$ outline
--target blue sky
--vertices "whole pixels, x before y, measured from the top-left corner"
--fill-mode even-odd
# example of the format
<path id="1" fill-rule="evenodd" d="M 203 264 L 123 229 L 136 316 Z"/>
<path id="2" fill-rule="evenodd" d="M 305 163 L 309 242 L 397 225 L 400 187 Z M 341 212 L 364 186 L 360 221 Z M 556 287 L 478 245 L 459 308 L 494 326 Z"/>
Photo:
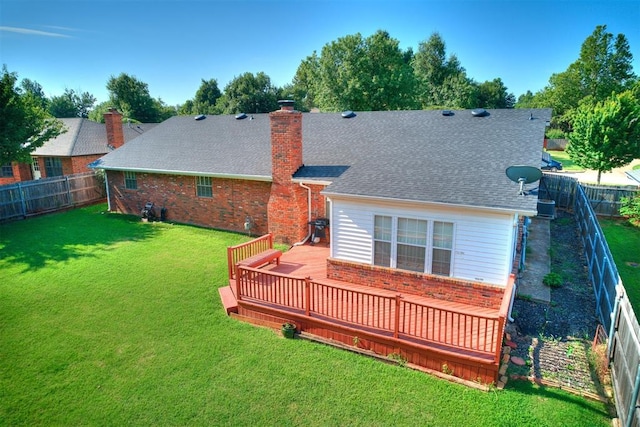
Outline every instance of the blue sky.
<path id="1" fill-rule="evenodd" d="M 479 82 L 499 77 L 516 97 L 529 90 L 536 92 L 544 87 L 552 73 L 562 72 L 579 57 L 580 46 L 598 25 L 607 25 L 608 32 L 626 34 L 634 57 L 634 71 L 640 75 L 640 1 L 528 0 L 499 1 L 489 0 L 388 1 L 374 0 L 264 0 L 260 1 L 122 0 L 0 0 L 0 62 L 23 78 L 35 80 L 42 85 L 47 96 L 62 94 L 65 88 L 90 92 L 101 102 L 107 100 L 106 82 L 110 76 L 125 72 L 148 84 L 151 95 L 171 105 L 180 104 L 193 97 L 202 80 L 215 78 L 221 90 L 233 78 L 245 72 L 264 72 L 279 86 L 290 83 L 300 62 L 314 51 L 320 51 L 324 45 L 348 34 L 360 33 L 366 37 L 381 29 L 388 31 L 403 49 L 416 47 L 434 32 L 439 32 L 445 41 L 448 54 L 456 54 L 469 76 Z"/>

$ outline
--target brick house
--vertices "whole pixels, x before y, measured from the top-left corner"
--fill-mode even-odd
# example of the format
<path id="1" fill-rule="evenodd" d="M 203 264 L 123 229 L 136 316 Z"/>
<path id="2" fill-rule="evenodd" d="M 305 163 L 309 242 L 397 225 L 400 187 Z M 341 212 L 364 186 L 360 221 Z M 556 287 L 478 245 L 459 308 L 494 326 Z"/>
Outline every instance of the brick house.
<path id="1" fill-rule="evenodd" d="M 105 114 L 105 123 L 97 123 L 84 118 L 63 118 L 58 120 L 63 122 L 65 132 L 57 137 L 52 139 L 33 151 L 31 164 L 14 162 L 3 165 L 0 171 L 0 185 L 49 177 L 68 175 L 92 171 L 87 166 L 92 162 L 119 147 L 125 142 L 138 136 L 157 124 L 123 124 L 120 114 L 114 110 Z M 109 141 L 109 135 L 114 139 Z M 115 130 L 111 132 L 110 127 Z"/>
<path id="2" fill-rule="evenodd" d="M 337 113 L 299 113 L 288 105 L 278 112 L 248 116 L 173 117 L 92 164 L 107 171 L 110 209 L 137 215 L 148 200 L 166 210 L 167 220 L 245 233 L 247 222 L 253 235 L 273 233 L 277 241 L 293 244 L 304 240 L 310 232 L 309 221 L 322 216 L 331 219 L 331 276 L 342 279 L 362 274 L 361 266 L 382 266 L 401 271 L 409 270 L 503 287 L 512 271 L 522 218 L 537 215 L 537 198 L 518 195 L 518 187 L 505 176 L 505 169 L 512 165 L 538 165 L 550 110 L 491 110 L 482 118 L 462 110 L 446 116 L 440 111 L 403 111 L 361 112 L 349 118 Z"/>

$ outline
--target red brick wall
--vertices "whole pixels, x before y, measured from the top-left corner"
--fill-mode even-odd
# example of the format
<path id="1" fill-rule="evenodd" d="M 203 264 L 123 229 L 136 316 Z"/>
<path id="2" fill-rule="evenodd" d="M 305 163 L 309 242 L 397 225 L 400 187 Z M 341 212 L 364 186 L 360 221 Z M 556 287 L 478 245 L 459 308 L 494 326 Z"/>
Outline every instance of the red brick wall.
<path id="1" fill-rule="evenodd" d="M 104 113 L 105 124 L 107 137 L 107 143 L 114 149 L 121 147 L 124 143 L 124 136 L 122 124 L 122 116 L 117 110 L 112 108 L 106 113 Z"/>
<path id="2" fill-rule="evenodd" d="M 13 175 L 12 177 L 0 177 L 0 185 L 5 185 L 23 181 L 28 181 L 33 179 L 32 176 L 31 165 L 23 163 L 12 162 L 11 165 L 12 165 Z"/>
<path id="3" fill-rule="evenodd" d="M 267 205 L 269 198 L 270 183 L 264 182 L 213 178 L 213 198 L 196 197 L 196 178 L 192 176 L 151 174 L 136 174 L 138 188 L 134 190 L 125 189 L 124 173 L 119 171 L 107 171 L 111 209 L 124 213 L 139 215 L 146 202 L 150 201 L 155 204 L 156 215 L 160 215 L 160 208 L 166 208 L 167 220 L 177 222 L 245 233 L 244 226 L 245 220 L 248 215 L 255 226 L 250 230 L 252 235 L 260 235 L 268 233 L 267 212 Z"/>
<path id="4" fill-rule="evenodd" d="M 94 171 L 87 167 L 88 164 L 104 156 L 106 154 L 95 154 L 97 155 L 77 156 L 71 157 L 71 169 L 73 174 L 90 172 Z"/>
<path id="5" fill-rule="evenodd" d="M 327 262 L 327 278 L 378 288 L 450 301 L 488 308 L 499 309 L 501 304 L 505 288 L 438 276 L 412 272 L 345 261 L 329 258 Z"/>

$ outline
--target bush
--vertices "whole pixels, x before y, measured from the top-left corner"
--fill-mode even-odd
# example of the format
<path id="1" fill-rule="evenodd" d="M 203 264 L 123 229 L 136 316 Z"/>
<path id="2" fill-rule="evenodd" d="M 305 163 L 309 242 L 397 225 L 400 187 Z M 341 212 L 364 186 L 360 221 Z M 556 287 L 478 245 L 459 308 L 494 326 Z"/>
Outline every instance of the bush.
<path id="1" fill-rule="evenodd" d="M 543 284 L 552 288 L 559 288 L 562 284 L 563 280 L 561 275 L 557 273 L 552 272 L 544 276 L 543 280 Z"/>
<path id="2" fill-rule="evenodd" d="M 628 218 L 631 223 L 636 226 L 640 226 L 640 195 L 635 197 L 623 197 L 619 200 L 621 201 L 620 214 Z"/>
<path id="3" fill-rule="evenodd" d="M 560 129 L 552 128 L 550 128 L 546 130 L 545 134 L 547 139 L 565 139 L 566 137 L 565 133 Z"/>

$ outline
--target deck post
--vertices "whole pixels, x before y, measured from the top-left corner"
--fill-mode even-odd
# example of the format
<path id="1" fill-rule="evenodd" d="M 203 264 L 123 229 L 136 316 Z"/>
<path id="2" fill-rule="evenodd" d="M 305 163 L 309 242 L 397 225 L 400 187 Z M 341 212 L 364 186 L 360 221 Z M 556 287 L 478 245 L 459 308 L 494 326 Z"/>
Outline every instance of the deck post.
<path id="1" fill-rule="evenodd" d="M 496 337 L 496 349 L 494 357 L 494 363 L 499 363 L 501 358 L 502 350 L 503 338 L 504 332 L 504 328 L 506 317 L 505 315 L 501 314 L 498 320 L 498 328 L 495 333 Z"/>
<path id="2" fill-rule="evenodd" d="M 240 273 L 240 268 L 239 264 L 235 264 L 234 267 L 236 278 L 235 276 L 236 292 L 236 300 L 239 301 L 241 300 L 241 280 L 242 275 Z"/>
<path id="3" fill-rule="evenodd" d="M 310 298 L 311 294 L 310 290 L 311 282 L 311 277 L 309 277 L 311 276 L 305 277 L 305 303 L 304 301 L 305 307 L 305 315 L 310 318 L 310 309 L 311 305 Z"/>
<path id="4" fill-rule="evenodd" d="M 400 312 L 400 306 L 401 298 L 402 298 L 400 294 L 397 294 L 395 300 L 395 313 L 394 338 L 398 339 L 399 335 Z"/>

